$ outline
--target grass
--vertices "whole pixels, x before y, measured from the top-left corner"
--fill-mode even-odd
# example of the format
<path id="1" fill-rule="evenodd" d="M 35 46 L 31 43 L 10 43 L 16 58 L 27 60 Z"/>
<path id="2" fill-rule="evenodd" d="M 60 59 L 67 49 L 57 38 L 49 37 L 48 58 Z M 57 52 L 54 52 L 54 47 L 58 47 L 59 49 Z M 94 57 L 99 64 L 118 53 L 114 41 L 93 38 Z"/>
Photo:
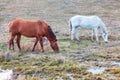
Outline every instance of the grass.
<path id="1" fill-rule="evenodd" d="M 120 77 L 119 73 L 120 75 L 120 68 L 118 67 L 114 68 L 111 68 L 104 71 L 105 74 L 110 74 L 116 77 L 116 78 L 119 77 Z"/>
<path id="2" fill-rule="evenodd" d="M 63 49 L 67 48 L 71 50 L 82 50 L 86 48 L 87 46 L 91 46 L 93 44 L 90 44 L 91 41 L 90 40 L 82 39 L 79 41 L 73 40 L 75 41 L 71 41 L 69 37 L 64 36 L 60 36 L 58 39 L 61 45 L 62 44 L 61 46 L 60 44 L 61 49 Z"/>
<path id="3" fill-rule="evenodd" d="M 6 50 L 7 52 L 7 47 L 6 49 L 7 43 L 5 42 L 1 42 L 0 45 L 0 51 L 3 51 L 4 54 Z"/>
<path id="4" fill-rule="evenodd" d="M 24 62 L 19 60 L 13 60 L 9 62 L 6 62 L 2 61 L 1 64 L 3 69 L 5 69 L 12 68 L 14 65 L 14 69 L 13 69 L 16 74 L 21 74 L 28 75 L 32 77 L 32 74 L 33 76 L 36 72 L 38 74 L 36 75 L 43 76 L 45 77 L 44 74 L 47 74 L 45 75 L 53 77 L 60 76 L 64 78 L 65 78 L 65 75 L 66 74 L 67 74 L 68 73 L 72 73 L 73 75 L 76 74 L 83 75 L 80 73 L 85 73 L 85 71 L 87 68 L 83 66 L 79 66 L 76 64 L 72 62 L 68 61 L 64 61 L 60 59 L 54 59 L 50 57 L 46 56 L 44 57 L 43 57 L 36 59 L 30 59 L 26 61 L 25 59 Z M 66 73 L 62 74 L 60 73 Z M 79 76 L 74 76 L 77 77 Z"/>
<path id="5" fill-rule="evenodd" d="M 76 41 L 70 41 L 70 39 L 63 36 L 59 36 L 58 41 L 59 39 L 59 44 L 61 49 L 60 53 L 48 53 L 50 52 L 40 53 L 36 52 L 32 53 L 28 50 L 27 51 L 26 47 L 30 48 L 27 45 L 32 43 L 33 41 L 30 39 L 24 38 L 23 36 L 22 41 L 22 43 L 26 42 L 28 43 L 24 44 L 25 47 L 23 51 L 17 51 L 17 48 L 15 51 L 11 51 L 12 55 L 13 58 L 9 61 L 6 62 L 3 56 L 1 59 L 1 63 L 0 64 L 2 67 L 2 69 L 8 69 L 12 68 L 15 74 L 21 75 L 19 74 L 26 75 L 25 80 L 30 80 L 28 79 L 34 80 L 38 80 L 44 77 L 47 80 L 59 79 L 58 78 L 59 75 L 62 79 L 68 80 L 71 78 L 65 74 L 71 73 L 70 74 L 76 79 L 86 80 L 97 79 L 104 79 L 103 75 L 98 75 L 96 76 L 91 74 L 87 72 L 86 72 L 88 68 L 87 66 L 83 66 L 78 64 L 77 60 L 80 60 L 78 59 L 75 60 L 75 59 L 68 58 L 64 59 L 59 57 L 63 57 L 66 55 L 67 57 L 71 55 L 75 55 L 75 53 L 70 53 L 69 49 L 70 50 L 74 50 L 74 51 L 78 50 L 83 51 L 87 48 L 91 48 L 91 46 L 96 46 L 97 44 L 98 43 L 93 43 L 89 40 L 84 39 L 84 41 L 82 38 L 80 42 Z M 84 59 L 88 59 L 87 58 L 92 61 L 97 60 L 117 60 L 119 59 L 119 57 L 115 55 L 113 56 L 109 55 L 103 51 L 103 52 L 96 53 L 88 55 L 89 56 Z M 119 45 L 118 47 L 114 47 L 108 48 L 111 53 L 114 52 L 119 52 Z M 1 48 L 2 52 L 6 52 L 6 43 L 2 43 L 1 45 L 2 49 Z M 115 70 L 113 71 L 115 72 L 109 71 L 110 74 L 113 74 L 118 77 L 119 69 Z M 105 45 L 98 45 L 100 47 Z M 86 53 L 87 52 L 83 53 L 86 54 Z M 64 52 L 64 56 L 63 54 Z M 67 50 L 69 51 L 66 51 Z"/>
<path id="6" fill-rule="evenodd" d="M 92 60 L 103 59 L 107 59 L 108 57 L 106 54 L 102 53 L 98 54 L 94 54 L 89 56 L 90 59 Z"/>

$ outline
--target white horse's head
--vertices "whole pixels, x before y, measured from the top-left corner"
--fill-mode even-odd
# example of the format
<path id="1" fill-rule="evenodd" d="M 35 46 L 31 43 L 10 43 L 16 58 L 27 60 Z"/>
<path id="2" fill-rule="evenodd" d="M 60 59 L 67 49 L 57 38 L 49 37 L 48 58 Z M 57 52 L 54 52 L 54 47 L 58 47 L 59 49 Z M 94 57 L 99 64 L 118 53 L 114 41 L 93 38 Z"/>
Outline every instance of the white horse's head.
<path id="1" fill-rule="evenodd" d="M 108 40 L 108 33 L 104 32 L 103 31 L 102 36 L 103 39 L 107 44 Z"/>
<path id="2" fill-rule="evenodd" d="M 104 25 L 104 27 L 102 27 L 102 37 L 103 39 L 107 44 L 108 40 L 108 34 L 107 29 Z"/>

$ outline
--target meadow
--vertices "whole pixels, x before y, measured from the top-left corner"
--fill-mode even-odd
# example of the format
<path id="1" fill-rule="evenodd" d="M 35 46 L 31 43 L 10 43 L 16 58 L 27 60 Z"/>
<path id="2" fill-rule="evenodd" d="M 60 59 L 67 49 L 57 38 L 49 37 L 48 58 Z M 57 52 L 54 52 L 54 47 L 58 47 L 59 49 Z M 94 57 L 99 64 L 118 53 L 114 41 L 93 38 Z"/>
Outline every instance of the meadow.
<path id="1" fill-rule="evenodd" d="M 3 69 L 12 69 L 14 73 L 13 75 L 13 79 L 11 80 L 119 80 L 120 78 L 120 1 L 118 0 L 0 0 L 0 67 Z M 15 19 L 16 18 L 23 18 L 29 20 L 35 20 L 39 19 L 44 21 L 46 22 L 50 25 L 54 32 L 57 37 L 59 46 L 60 48 L 60 52 L 58 53 L 53 52 L 53 51 L 50 47 L 49 42 L 45 39 L 44 44 L 45 52 L 41 54 L 39 44 L 37 44 L 37 46 L 35 50 L 35 52 L 31 52 L 31 50 L 35 40 L 34 38 L 29 38 L 22 36 L 21 41 L 21 45 L 22 49 L 20 52 L 18 49 L 15 40 L 15 50 L 8 50 L 9 33 L 8 26 L 9 22 Z M 101 32 L 99 32 L 100 40 L 99 42 L 94 41 L 93 43 L 90 39 L 91 35 L 91 30 L 86 30 L 79 28 L 79 33 L 80 41 L 71 41 L 70 38 L 69 30 L 68 21 L 70 17 L 74 16 L 75 15 L 96 15 L 100 17 L 106 25 L 107 29 L 108 29 L 109 39 L 109 43 L 104 43 L 104 42 L 101 37 Z M 5 53 L 10 53 L 10 57 L 6 57 Z M 96 72 L 96 74 L 94 70 L 98 71 Z M 99 70 L 101 71 L 103 72 L 99 72 Z"/>

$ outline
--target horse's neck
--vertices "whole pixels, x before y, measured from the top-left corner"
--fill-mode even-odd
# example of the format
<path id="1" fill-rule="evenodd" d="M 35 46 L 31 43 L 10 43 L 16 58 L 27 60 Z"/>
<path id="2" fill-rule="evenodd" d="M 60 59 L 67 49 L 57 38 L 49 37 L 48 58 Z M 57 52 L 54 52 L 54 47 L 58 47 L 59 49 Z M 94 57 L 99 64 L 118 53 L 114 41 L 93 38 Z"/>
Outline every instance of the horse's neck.
<path id="1" fill-rule="evenodd" d="M 56 41 L 56 37 L 51 28 L 50 27 L 49 25 L 47 37 L 49 41 Z"/>
<path id="2" fill-rule="evenodd" d="M 58 40 L 55 39 L 57 38 L 51 38 L 50 36 L 46 36 L 46 37 L 49 41 L 50 43 Z"/>
<path id="3" fill-rule="evenodd" d="M 100 27 L 103 33 L 107 33 L 107 29 L 104 23 L 101 27 L 100 25 Z"/>

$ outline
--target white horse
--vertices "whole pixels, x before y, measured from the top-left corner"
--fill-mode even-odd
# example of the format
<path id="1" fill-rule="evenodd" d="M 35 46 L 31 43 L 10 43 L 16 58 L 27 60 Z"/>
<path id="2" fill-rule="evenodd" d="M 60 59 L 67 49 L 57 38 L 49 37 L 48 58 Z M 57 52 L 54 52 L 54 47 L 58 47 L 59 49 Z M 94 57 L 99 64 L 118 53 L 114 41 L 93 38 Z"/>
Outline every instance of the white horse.
<path id="1" fill-rule="evenodd" d="M 78 27 L 80 27 L 86 29 L 92 29 L 92 35 L 91 38 L 93 42 L 93 36 L 95 35 L 97 43 L 99 39 L 98 38 L 98 29 L 99 27 L 102 31 L 102 37 L 105 42 L 108 42 L 108 34 L 107 29 L 105 25 L 101 19 L 97 16 L 87 16 L 75 15 L 77 16 L 72 16 L 74 17 L 70 18 L 69 22 L 70 30 L 71 35 L 70 33 L 71 37 L 71 40 L 74 40 L 75 37 L 78 41 L 79 40 L 78 33 Z"/>

